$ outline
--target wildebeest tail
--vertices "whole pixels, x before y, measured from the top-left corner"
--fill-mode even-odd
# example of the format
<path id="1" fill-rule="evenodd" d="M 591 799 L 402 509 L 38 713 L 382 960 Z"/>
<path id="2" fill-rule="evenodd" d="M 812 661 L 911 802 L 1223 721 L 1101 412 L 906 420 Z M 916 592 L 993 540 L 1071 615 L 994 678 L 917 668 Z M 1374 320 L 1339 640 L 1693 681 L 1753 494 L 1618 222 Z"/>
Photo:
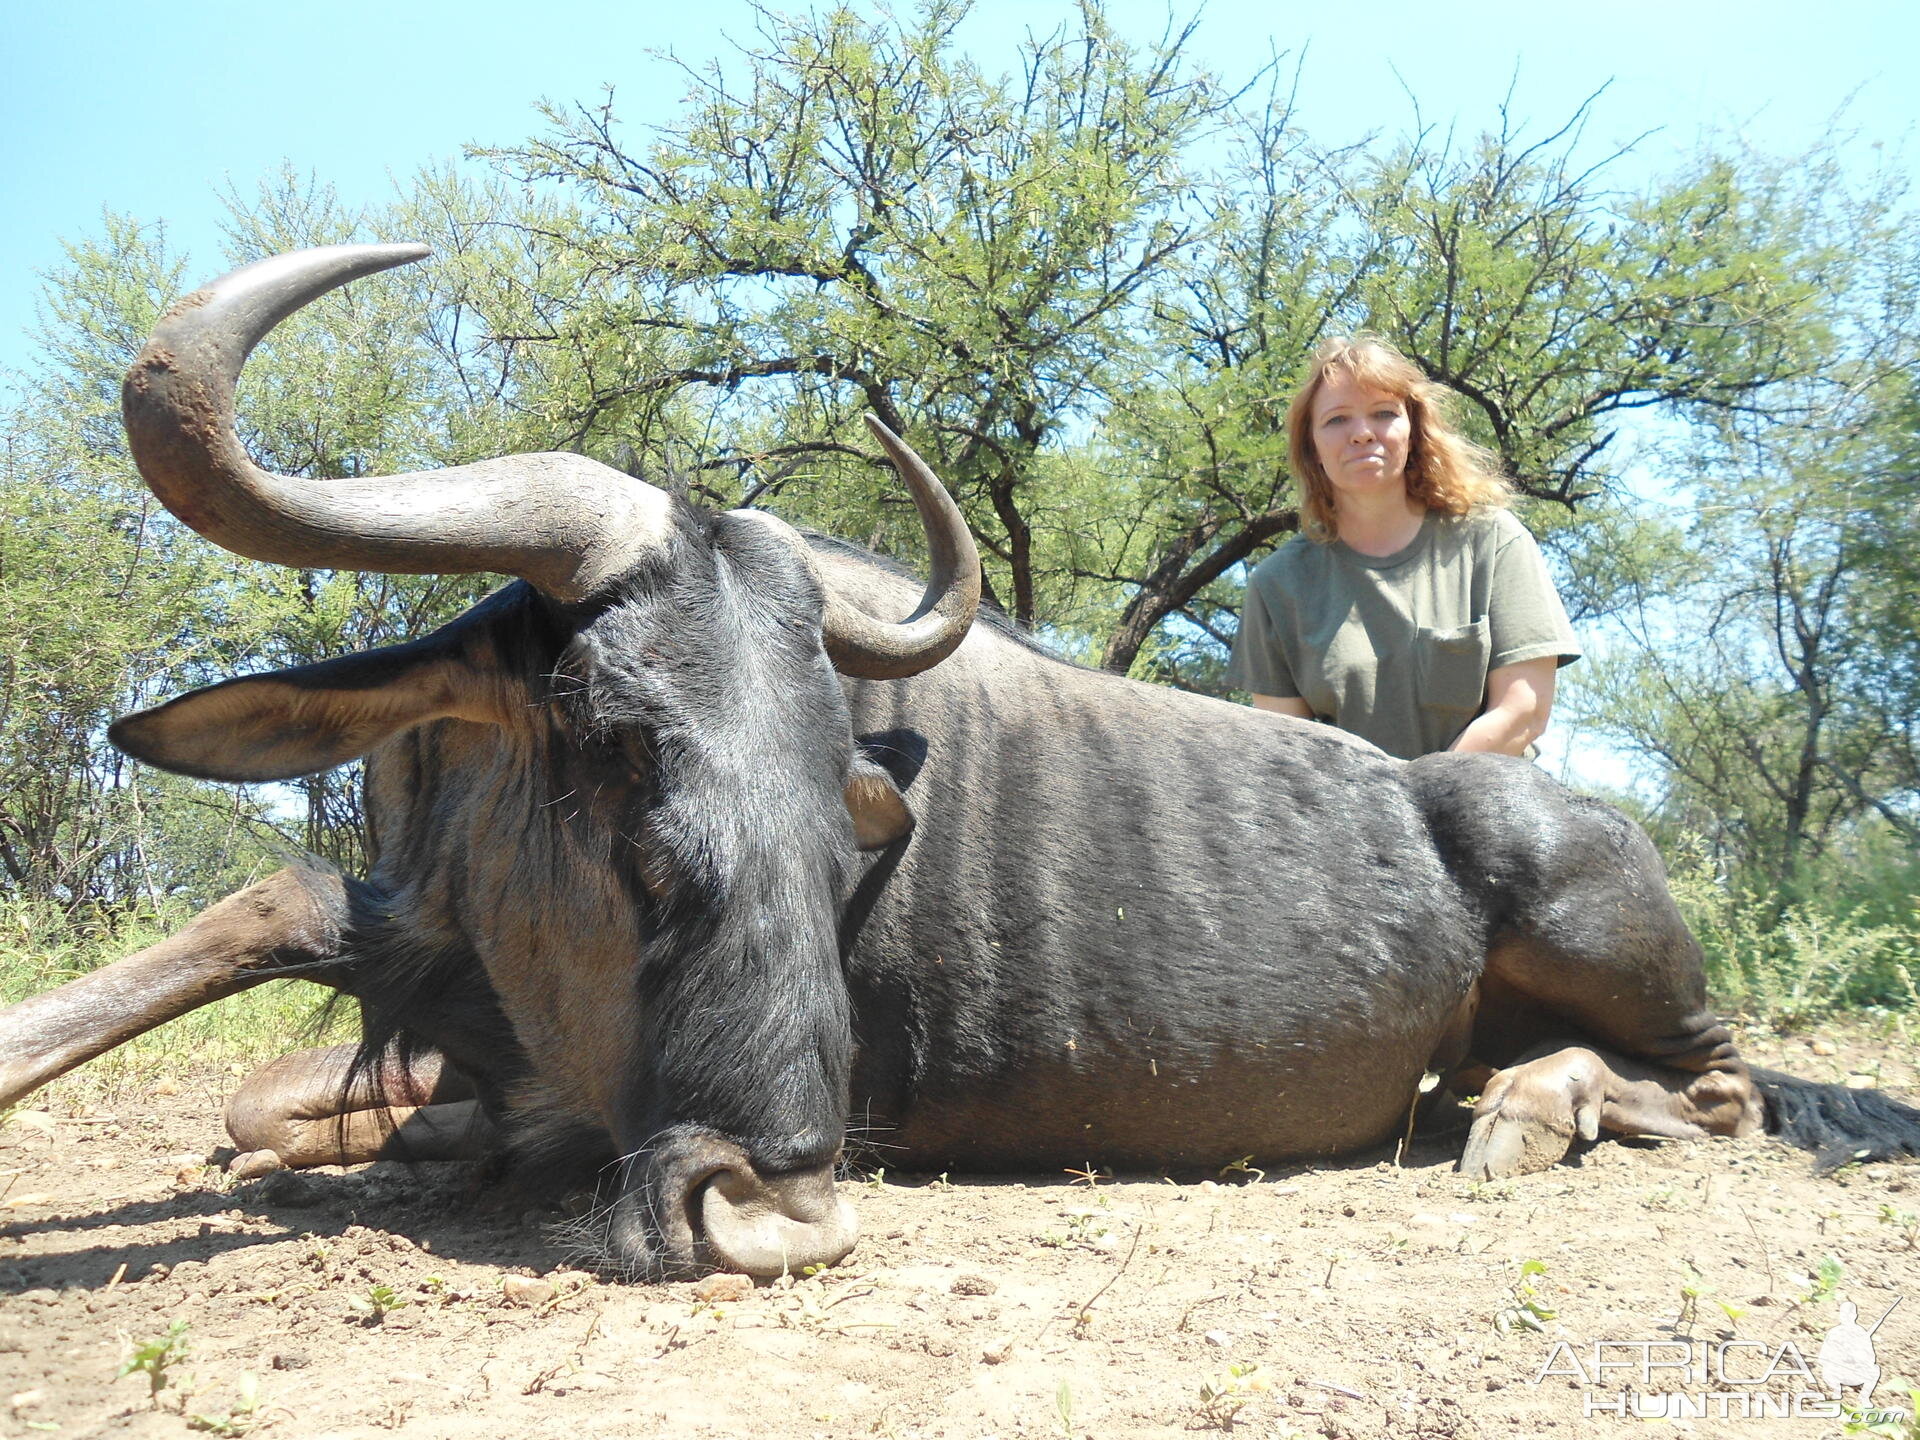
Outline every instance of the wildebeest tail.
<path id="1" fill-rule="evenodd" d="M 1768 1131 L 1788 1143 L 1814 1153 L 1816 1173 L 1827 1173 L 1851 1162 L 1920 1156 L 1920 1111 L 1891 1099 L 1881 1091 L 1814 1082 L 1755 1066 L 1749 1072 L 1765 1100 Z"/>

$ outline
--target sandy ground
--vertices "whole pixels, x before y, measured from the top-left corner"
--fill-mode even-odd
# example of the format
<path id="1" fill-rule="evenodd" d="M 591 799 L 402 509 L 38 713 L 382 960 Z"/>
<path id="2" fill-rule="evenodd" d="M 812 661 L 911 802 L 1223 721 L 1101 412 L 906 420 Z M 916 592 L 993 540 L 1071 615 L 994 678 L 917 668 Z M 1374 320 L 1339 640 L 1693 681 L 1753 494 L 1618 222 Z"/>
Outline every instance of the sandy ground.
<path id="1" fill-rule="evenodd" d="M 1148 1177 L 984 1179 L 886 1176 L 844 1181 L 865 1233 L 846 1265 L 757 1289 L 730 1277 L 648 1287 L 608 1284 L 571 1268 L 551 1210 L 518 1213 L 474 1196 L 451 1166 L 310 1172 L 236 1186 L 201 1162 L 222 1140 L 217 1113 L 232 1076 L 190 1072 L 102 1097 L 69 1080 L 0 1126 L 0 1435 L 555 1436 L 1151 1436 L 1224 1431 L 1256 1436 L 1508 1437 L 1616 1432 L 1645 1422 L 1585 1412 L 1628 1388 L 1658 1395 L 1753 1395 L 1790 1404 L 1847 1301 L 1866 1325 L 1902 1299 L 1871 1339 L 1885 1376 L 1920 1377 L 1920 1165 L 1872 1165 L 1816 1180 L 1802 1155 L 1765 1143 L 1601 1144 L 1550 1173 L 1478 1187 L 1451 1173 L 1459 1137 L 1416 1141 L 1400 1167 L 1384 1151 L 1335 1165 L 1174 1184 Z M 1920 1101 L 1913 1043 L 1858 1028 L 1841 1037 L 1748 1040 L 1753 1057 L 1819 1080 L 1869 1074 L 1911 1102 Z M 1666 1422 L 1688 1436 L 1840 1435 L 1836 1418 L 1752 1418 L 1708 1398 L 1706 1415 Z M 1666 1370 L 1641 1383 L 1639 1341 L 1665 1344 L 1650 1357 L 1723 1365 L 1744 1387 Z M 1625 1363 L 1593 1385 L 1584 1378 L 1599 1357 Z M 117 1375 L 142 1345 L 148 1368 Z"/>

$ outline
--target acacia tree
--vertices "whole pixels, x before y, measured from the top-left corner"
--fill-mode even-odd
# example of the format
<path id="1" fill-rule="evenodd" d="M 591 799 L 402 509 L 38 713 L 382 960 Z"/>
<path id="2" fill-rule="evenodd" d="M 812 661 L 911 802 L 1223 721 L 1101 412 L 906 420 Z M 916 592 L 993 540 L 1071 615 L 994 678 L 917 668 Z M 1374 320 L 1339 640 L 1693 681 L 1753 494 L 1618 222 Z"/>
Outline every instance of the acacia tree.
<path id="1" fill-rule="evenodd" d="M 1227 162 L 1207 179 L 1204 194 L 1217 224 L 1169 270 L 1156 291 L 1151 322 L 1152 368 L 1148 382 L 1113 394 L 1100 445 L 1120 486 L 1114 508 L 1129 521 L 1092 534 L 1071 561 L 1076 575 L 1103 583 L 1111 606 L 1100 654 L 1104 667 L 1128 672 L 1168 617 L 1181 616 L 1202 639 L 1197 651 L 1171 642 L 1152 647 L 1144 673 L 1205 689 L 1217 688 L 1218 655 L 1232 642 L 1239 584 L 1226 576 L 1299 527 L 1297 497 L 1287 464 L 1284 419 L 1287 400 L 1317 342 L 1352 313 L 1366 255 L 1326 243 L 1340 221 L 1343 199 L 1326 163 L 1292 126 L 1290 103 L 1275 81 L 1260 105 L 1239 115 Z"/>
<path id="2" fill-rule="evenodd" d="M 1896 193 L 1879 191 L 1857 199 L 1832 186 L 1812 205 L 1843 261 L 1829 275 L 1827 347 L 1819 368 L 1758 407 L 1789 419 L 1765 423 L 1755 411 L 1733 412 L 1711 436 L 1696 436 L 1686 470 L 1691 503 L 1686 546 L 1624 628 L 1625 644 L 1580 689 L 1584 707 L 1604 731 L 1653 762 L 1666 782 L 1666 809 L 1715 839 L 1724 854 L 1789 899 L 1805 885 L 1811 862 L 1870 818 L 1914 846 L 1920 843 L 1920 768 L 1916 768 L 1916 674 L 1920 674 L 1920 570 L 1911 553 L 1920 496 L 1914 477 L 1914 378 L 1920 347 L 1914 300 L 1920 297 L 1920 251 Z"/>
<path id="3" fill-rule="evenodd" d="M 1722 156 L 1704 156 L 1688 172 L 1630 195 L 1611 190 L 1609 171 L 1619 155 L 1584 165 L 1577 157 L 1591 99 L 1556 134 L 1525 144 L 1502 106 L 1498 129 L 1463 151 L 1426 131 L 1367 171 L 1351 191 L 1356 214 L 1373 240 L 1361 317 L 1469 403 L 1472 419 L 1526 495 L 1575 503 L 1609 483 L 1603 460 L 1622 414 L 1660 405 L 1689 420 L 1778 413 L 1783 383 L 1811 374 L 1822 355 L 1816 305 L 1844 259 L 1809 233 L 1805 190 L 1782 175 Z"/>
<path id="4" fill-rule="evenodd" d="M 495 158 L 522 178 L 567 186 L 580 203 L 573 217 L 542 222 L 580 288 L 552 298 L 557 324 L 515 341 L 563 350 L 576 392 L 554 406 L 561 442 L 673 460 L 673 442 L 702 425 L 711 441 L 701 467 L 777 493 L 802 517 L 892 539 L 891 503 L 824 493 L 803 482 L 852 462 L 881 463 L 854 441 L 856 412 L 868 409 L 919 445 L 958 495 L 988 558 L 988 581 L 1017 619 L 1039 621 L 1045 565 L 1034 538 L 1049 507 L 1037 461 L 1097 419 L 1138 373 L 1141 309 L 1156 278 L 1200 233 L 1182 158 L 1229 100 L 1185 59 L 1186 30 L 1139 49 L 1122 41 L 1091 2 L 1064 29 L 1023 42 L 1016 74 L 993 77 L 954 49 L 953 32 L 968 8 L 959 0 L 930 0 L 906 19 L 864 20 L 845 10 L 795 20 L 766 12 L 740 72 L 695 71 L 684 116 L 640 150 L 624 140 L 611 104 L 548 113 L 551 133 Z"/>
<path id="5" fill-rule="evenodd" d="M 119 422 L 118 377 L 178 287 L 181 268 L 158 229 L 108 215 L 100 242 L 73 244 L 48 285 L 39 336 L 45 363 L 39 374 L 20 378 L 19 397 L 0 417 L 0 894 L 76 907 L 138 895 L 147 897 L 230 870 L 252 831 L 250 807 L 240 795 L 205 795 L 165 777 L 142 779 L 102 743 L 105 726 L 118 712 L 151 699 L 171 666 L 188 665 L 211 644 L 219 566 L 181 540 L 126 463 Z"/>
<path id="6" fill-rule="evenodd" d="M 606 104 L 548 112 L 548 134 L 491 156 L 519 181 L 559 188 L 572 201 L 519 224 L 546 256 L 549 287 L 526 307 L 546 320 L 502 341 L 543 355 L 538 407 L 554 442 L 666 465 L 688 452 L 708 493 L 728 504 L 752 494 L 825 527 L 910 546 L 881 492 L 813 484 L 879 462 L 851 438 L 853 411 L 869 408 L 920 444 L 958 493 L 987 555 L 989 585 L 1018 619 L 1078 631 L 1106 667 L 1129 670 L 1157 634 L 1146 673 L 1167 674 L 1169 616 L 1214 656 L 1234 629 L 1238 568 L 1298 526 L 1280 432 L 1282 406 L 1316 340 L 1328 330 L 1380 330 L 1466 400 L 1465 423 L 1503 458 L 1525 495 L 1571 507 L 1607 490 L 1616 416 L 1653 405 L 1692 419 L 1764 403 L 1811 364 L 1806 322 L 1828 259 L 1802 242 L 1792 193 L 1750 167 L 1718 159 L 1630 196 L 1611 188 L 1612 158 L 1583 163 L 1585 105 L 1557 133 L 1529 142 L 1501 109 L 1495 130 L 1469 146 L 1425 130 L 1394 146 L 1319 151 L 1298 133 L 1278 87 L 1248 105 L 1187 64 L 1184 30 L 1137 49 L 1120 42 L 1093 0 L 1066 29 L 1025 42 L 1016 74 L 996 79 L 953 49 L 964 0 L 929 0 L 907 20 L 763 15 L 736 68 L 696 70 L 681 120 L 635 145 Z M 1610 604 L 1610 591 L 1575 589 L 1576 612 Z"/>

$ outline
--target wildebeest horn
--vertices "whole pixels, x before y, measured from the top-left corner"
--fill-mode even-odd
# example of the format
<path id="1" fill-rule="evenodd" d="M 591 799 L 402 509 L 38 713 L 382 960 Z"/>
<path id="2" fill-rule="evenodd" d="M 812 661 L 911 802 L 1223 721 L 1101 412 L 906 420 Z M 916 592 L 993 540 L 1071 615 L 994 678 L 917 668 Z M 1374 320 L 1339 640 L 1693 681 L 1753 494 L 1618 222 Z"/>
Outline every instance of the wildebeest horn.
<path id="1" fill-rule="evenodd" d="M 829 583 L 823 633 L 827 651 L 838 671 L 858 678 L 892 679 L 914 674 L 944 659 L 964 638 L 975 616 L 980 596 L 980 570 L 977 548 L 958 507 L 930 466 L 871 413 L 864 418 L 913 495 L 929 542 L 930 575 L 920 604 L 908 619 L 895 623 L 879 621 L 835 593 Z"/>
<path id="2" fill-rule="evenodd" d="M 281 320 L 333 288 L 431 253 L 422 245 L 337 245 L 263 259 L 186 296 L 164 317 L 124 380 L 123 409 L 132 454 L 149 486 L 170 511 L 200 534 L 235 553 L 270 563 L 402 573 L 494 572 L 517 575 L 562 602 L 584 599 L 665 540 L 671 502 L 664 491 L 584 456 L 564 452 L 516 455 L 427 472 L 318 481 L 278 476 L 254 466 L 234 432 L 234 389 L 250 350 Z M 826 644 L 842 672 L 866 678 L 897 678 L 928 667 L 956 648 L 971 623 L 979 595 L 978 551 L 954 502 L 923 460 L 871 415 L 869 424 L 912 491 L 927 531 L 933 574 L 915 615 L 897 624 L 882 623 L 829 593 Z"/>
<path id="3" fill-rule="evenodd" d="M 274 325 L 302 306 L 350 280 L 427 256 L 425 245 L 339 245 L 305 250 L 249 264 L 183 299 L 165 316 L 123 383 L 123 409 L 132 453 L 151 490 L 184 523 L 229 551 L 271 563 L 403 573 L 495 572 L 520 576 L 556 600 L 582 600 L 664 540 L 670 502 L 665 492 L 581 455 L 565 453 L 516 455 L 429 472 L 320 481 L 282 477 L 255 467 L 234 433 L 234 386 L 249 352 Z"/>

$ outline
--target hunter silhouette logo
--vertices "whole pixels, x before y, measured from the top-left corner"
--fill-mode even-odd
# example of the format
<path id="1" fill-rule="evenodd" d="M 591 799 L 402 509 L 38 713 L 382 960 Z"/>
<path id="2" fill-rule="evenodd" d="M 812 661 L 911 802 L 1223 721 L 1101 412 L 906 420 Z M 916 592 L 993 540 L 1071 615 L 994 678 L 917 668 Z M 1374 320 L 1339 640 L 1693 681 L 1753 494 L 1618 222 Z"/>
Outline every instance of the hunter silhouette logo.
<path id="1" fill-rule="evenodd" d="M 1817 1355 L 1820 1377 L 1830 1392 L 1839 1395 L 1848 1387 L 1860 1386 L 1858 1405 L 1868 1406 L 1882 1373 L 1875 1361 L 1873 1336 L 1904 1297 L 1896 1297 L 1871 1328 L 1859 1325 L 1857 1306 L 1849 1300 L 1838 1306 L 1839 1322 L 1831 1328 L 1822 1342 Z"/>

